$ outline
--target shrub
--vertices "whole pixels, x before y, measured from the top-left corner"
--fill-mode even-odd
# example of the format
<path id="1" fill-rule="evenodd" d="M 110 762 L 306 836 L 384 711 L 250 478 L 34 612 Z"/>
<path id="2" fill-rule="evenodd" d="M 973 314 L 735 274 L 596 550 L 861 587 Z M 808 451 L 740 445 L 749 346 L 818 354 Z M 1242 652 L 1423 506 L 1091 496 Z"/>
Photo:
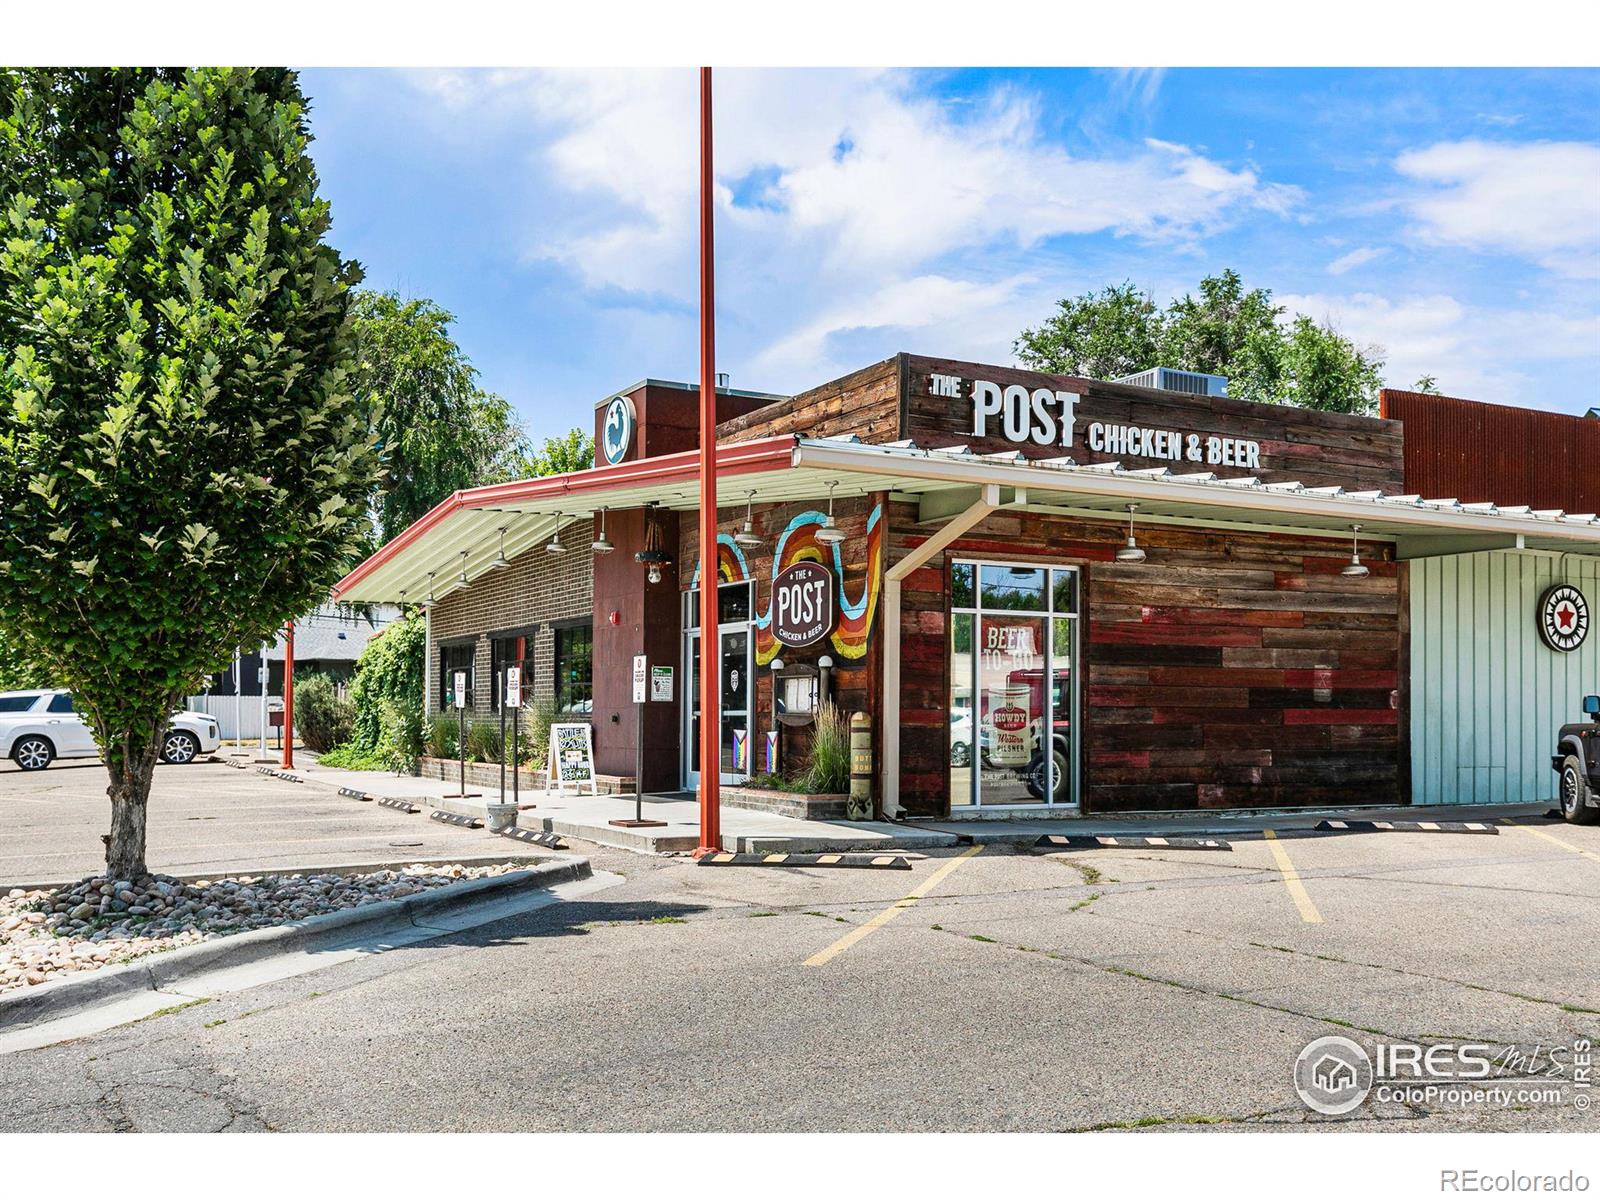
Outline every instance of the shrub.
<path id="1" fill-rule="evenodd" d="M 424 743 L 427 754 L 435 758 L 450 758 L 456 756 L 458 734 L 457 721 L 455 717 L 441 713 L 433 716 L 429 722 Z"/>
<path id="2" fill-rule="evenodd" d="M 401 704 L 386 700 L 381 705 L 382 731 L 378 753 L 385 765 L 398 774 L 414 774 L 422 747 L 422 719 L 419 705 Z"/>
<path id="3" fill-rule="evenodd" d="M 492 720 L 470 720 L 467 726 L 467 757 L 479 762 L 496 763 L 500 761 L 501 743 L 497 718 Z"/>
<path id="4" fill-rule="evenodd" d="M 387 701 L 404 709 L 415 709 L 419 724 L 421 720 L 426 632 L 421 615 L 414 613 L 393 623 L 372 638 L 360 656 L 350 690 L 350 698 L 353 709 L 353 742 L 364 749 L 376 750 L 380 747 L 384 732 L 383 702 Z"/>
<path id="5" fill-rule="evenodd" d="M 319 756 L 318 765 L 350 770 L 381 771 L 389 769 L 388 761 L 381 753 L 363 749 L 347 742 Z"/>
<path id="6" fill-rule="evenodd" d="M 810 794 L 836 794 L 848 791 L 850 774 L 849 717 L 830 701 L 818 706 L 810 761 L 802 777 L 803 789 Z"/>
<path id="7" fill-rule="evenodd" d="M 558 718 L 553 702 L 549 700 L 540 700 L 521 708 L 519 756 L 521 763 L 536 771 L 547 769 L 550 727 Z"/>
<path id="8" fill-rule="evenodd" d="M 351 739 L 353 720 L 352 706 L 339 696 L 332 678 L 324 674 L 312 673 L 295 680 L 294 697 L 295 730 L 307 749 L 320 755 Z"/>

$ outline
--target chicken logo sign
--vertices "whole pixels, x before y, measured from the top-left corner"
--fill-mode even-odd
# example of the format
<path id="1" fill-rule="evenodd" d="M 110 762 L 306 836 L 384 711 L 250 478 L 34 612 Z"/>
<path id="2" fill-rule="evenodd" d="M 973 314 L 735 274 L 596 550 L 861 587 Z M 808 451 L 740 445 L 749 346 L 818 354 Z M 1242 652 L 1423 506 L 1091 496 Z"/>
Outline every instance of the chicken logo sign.
<path id="1" fill-rule="evenodd" d="M 613 398 L 607 406 L 601 432 L 601 444 L 600 449 L 606 463 L 613 465 L 621 462 L 629 451 L 634 436 L 636 419 L 633 404 L 629 397 L 620 395 Z"/>
<path id="2" fill-rule="evenodd" d="M 833 631 L 837 618 L 833 574 L 819 563 L 802 559 L 783 571 L 774 579 L 772 591 L 773 635 L 780 644 L 796 648 L 808 646 L 825 638 Z"/>
<path id="3" fill-rule="evenodd" d="M 1590 623 L 1589 607 L 1586 598 L 1578 588 L 1568 584 L 1559 584 L 1547 590 L 1541 599 L 1538 614 L 1539 631 L 1544 642 L 1553 650 L 1568 654 L 1578 649 L 1586 639 Z"/>

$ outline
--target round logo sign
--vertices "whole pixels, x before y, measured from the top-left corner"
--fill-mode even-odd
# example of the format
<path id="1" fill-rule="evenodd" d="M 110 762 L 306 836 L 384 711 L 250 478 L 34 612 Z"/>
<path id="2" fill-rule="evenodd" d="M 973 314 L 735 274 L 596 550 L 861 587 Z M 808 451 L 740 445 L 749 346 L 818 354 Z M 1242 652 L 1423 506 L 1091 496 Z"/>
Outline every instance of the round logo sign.
<path id="1" fill-rule="evenodd" d="M 614 465 L 621 462 L 629 451 L 634 436 L 636 419 L 633 403 L 628 396 L 616 396 L 611 400 L 606 409 L 601 431 L 600 448 L 606 463 Z"/>
<path id="2" fill-rule="evenodd" d="M 1362 1047 L 1351 1039 L 1335 1035 L 1315 1039 L 1301 1051 L 1294 1064 L 1293 1077 L 1296 1091 L 1306 1106 L 1323 1115 L 1336 1116 L 1351 1112 L 1365 1100 L 1374 1082 L 1374 1074 L 1370 1058 Z"/>
<path id="3" fill-rule="evenodd" d="M 1538 613 L 1539 632 L 1545 643 L 1553 650 L 1564 653 L 1575 651 L 1583 644 L 1589 630 L 1590 616 L 1587 600 L 1579 589 L 1569 584 L 1559 584 L 1546 591 L 1540 601 Z"/>

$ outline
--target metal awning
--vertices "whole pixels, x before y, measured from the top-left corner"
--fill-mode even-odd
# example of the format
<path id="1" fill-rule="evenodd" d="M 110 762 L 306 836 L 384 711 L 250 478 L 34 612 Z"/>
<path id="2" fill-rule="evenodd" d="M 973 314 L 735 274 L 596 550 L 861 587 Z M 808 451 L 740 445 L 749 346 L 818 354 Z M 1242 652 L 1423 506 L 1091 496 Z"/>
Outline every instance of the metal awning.
<path id="1" fill-rule="evenodd" d="M 839 498 L 885 491 L 918 500 L 920 521 L 933 524 L 966 507 L 978 488 L 989 484 L 1025 492 L 1029 509 L 1117 520 L 1128 503 L 1138 503 L 1140 521 L 1346 536 L 1352 524 L 1361 524 L 1363 539 L 1394 542 L 1399 558 L 1518 548 L 1600 555 L 1600 517 L 1335 488 L 1308 488 L 1294 481 L 1218 478 L 1213 474 L 1125 468 L 1117 463 L 1084 465 L 1067 458 L 1029 461 L 1019 453 L 976 454 L 966 447 L 924 447 L 909 442 L 870 444 L 854 439 L 786 436 L 718 447 L 718 506 L 822 499 L 834 483 Z M 452 495 L 346 576 L 333 590 L 336 600 L 420 602 L 430 591 L 438 599 L 489 570 L 503 537 L 508 558 L 548 541 L 559 527 L 576 547 L 588 543 L 591 517 L 602 508 L 625 510 L 653 503 L 678 512 L 698 509 L 698 450 L 554 476 L 465 490 Z"/>

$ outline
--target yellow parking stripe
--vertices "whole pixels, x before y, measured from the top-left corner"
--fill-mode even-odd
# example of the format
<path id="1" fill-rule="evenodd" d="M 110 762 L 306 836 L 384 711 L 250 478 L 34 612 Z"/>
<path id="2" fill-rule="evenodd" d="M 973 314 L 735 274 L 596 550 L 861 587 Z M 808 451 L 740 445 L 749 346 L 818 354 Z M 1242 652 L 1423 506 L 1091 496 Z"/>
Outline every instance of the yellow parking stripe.
<path id="1" fill-rule="evenodd" d="M 1264 829 L 1263 833 L 1288 891 L 1305 923 L 1323 923 L 1323 918 L 1304 887 L 1297 871 L 1273 829 Z"/>
<path id="2" fill-rule="evenodd" d="M 823 965 L 877 929 L 891 922 L 931 891 L 934 887 L 966 861 L 982 851 L 983 846 L 978 844 L 970 847 L 932 873 L 924 882 L 905 897 L 856 928 L 825 949 L 805 960 L 804 965 L 815 968 Z"/>
<path id="3" fill-rule="evenodd" d="M 1534 827 L 1523 825 L 1511 820 L 1506 820 L 1506 824 L 1530 834 L 1537 836 L 1562 848 L 1596 862 L 1600 862 L 1600 856 L 1593 852 L 1568 842 L 1545 831 Z"/>

